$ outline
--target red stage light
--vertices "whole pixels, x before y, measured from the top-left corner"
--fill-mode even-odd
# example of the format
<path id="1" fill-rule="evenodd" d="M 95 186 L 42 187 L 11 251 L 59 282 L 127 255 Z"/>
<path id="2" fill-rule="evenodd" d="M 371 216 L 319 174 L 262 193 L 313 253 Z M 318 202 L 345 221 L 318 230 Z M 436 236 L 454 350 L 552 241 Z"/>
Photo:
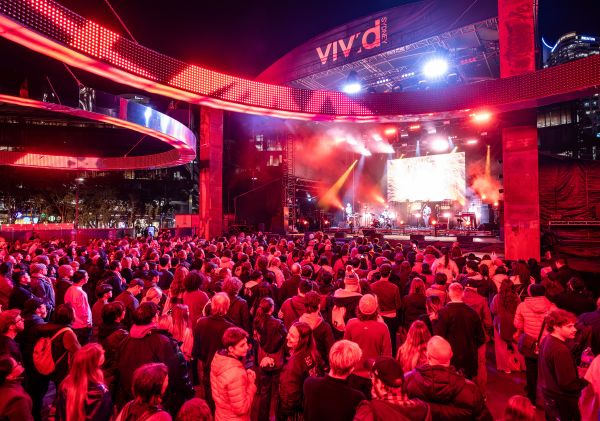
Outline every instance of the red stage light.
<path id="1" fill-rule="evenodd" d="M 466 143 L 470 145 L 473 145 L 478 143 L 478 140 L 476 139 L 471 139 L 466 142 Z"/>
<path id="2" fill-rule="evenodd" d="M 386 134 L 384 135 L 390 136 L 395 135 L 397 133 L 397 129 L 392 127 L 388 128 L 386 128 L 384 132 Z"/>
<path id="3" fill-rule="evenodd" d="M 437 223 L 437 221 L 436 220 L 432 220 L 431 223 L 431 224 L 435 226 Z"/>
<path id="4" fill-rule="evenodd" d="M 415 125 L 410 125 L 408 128 L 409 130 L 414 131 L 418 130 L 422 127 L 421 126 L 420 124 L 413 124 Z"/>

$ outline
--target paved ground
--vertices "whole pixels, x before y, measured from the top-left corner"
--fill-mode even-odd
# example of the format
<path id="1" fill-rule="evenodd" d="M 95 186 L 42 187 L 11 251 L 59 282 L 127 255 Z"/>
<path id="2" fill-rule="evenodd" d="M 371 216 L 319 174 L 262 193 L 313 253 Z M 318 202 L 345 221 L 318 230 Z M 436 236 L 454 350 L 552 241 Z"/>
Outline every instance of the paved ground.
<path id="1" fill-rule="evenodd" d="M 510 374 L 506 374 L 496 370 L 493 352 L 493 344 L 488 349 L 488 378 L 487 393 L 488 397 L 487 404 L 495 420 L 502 419 L 505 408 L 509 399 L 514 395 L 525 395 L 525 372 L 514 372 Z M 545 419 L 543 411 L 537 410 L 537 420 L 542 421 Z"/>

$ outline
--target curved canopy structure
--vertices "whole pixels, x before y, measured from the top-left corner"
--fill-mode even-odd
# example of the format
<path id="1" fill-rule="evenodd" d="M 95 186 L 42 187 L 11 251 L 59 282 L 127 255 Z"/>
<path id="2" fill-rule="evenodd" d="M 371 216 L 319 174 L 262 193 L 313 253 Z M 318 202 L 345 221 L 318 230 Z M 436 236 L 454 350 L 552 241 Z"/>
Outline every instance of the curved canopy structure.
<path id="1" fill-rule="evenodd" d="M 31 49 L 69 64 L 123 84 L 188 102 L 234 111 L 296 119 L 364 122 L 436 119 L 455 116 L 460 118 L 481 108 L 499 112 L 533 107 L 582 95 L 588 90 L 600 84 L 600 56 L 594 56 L 562 65 L 518 76 L 429 91 L 371 94 L 350 96 L 340 92 L 300 89 L 257 82 L 220 73 L 171 58 L 136 44 L 105 28 L 76 14 L 51 0 L 0 0 L 0 35 Z"/>
<path id="2" fill-rule="evenodd" d="M 34 147 L 28 144 L 0 151 L 0 165 L 71 170 L 125 170 L 169 167 L 187 163 L 196 158 L 196 139 L 192 131 L 180 122 L 149 107 L 117 97 L 113 108 L 103 110 L 95 109 L 93 111 L 25 98 L 0 94 L 0 111 L 8 104 L 26 109 L 30 112 L 50 113 L 54 116 L 73 117 L 77 120 L 73 126 L 80 126 L 87 122 L 98 122 L 100 126 L 121 128 L 138 134 L 138 138 L 149 136 L 163 143 L 159 152 L 139 155 L 139 150 L 146 150 L 139 147 L 135 154 L 126 153 L 118 156 L 110 156 L 105 153 L 94 156 L 80 151 L 93 149 L 87 143 L 94 140 L 92 136 L 76 135 L 76 141 L 81 145 L 70 145 L 65 148 L 60 139 L 49 139 L 50 143 L 56 143 L 57 147 L 50 147 L 46 144 Z M 27 136 L 36 137 L 33 131 Z M 102 149 L 102 145 L 97 145 L 97 149 Z M 57 150 L 63 153 L 58 155 Z M 71 152 L 65 154 L 65 150 Z"/>

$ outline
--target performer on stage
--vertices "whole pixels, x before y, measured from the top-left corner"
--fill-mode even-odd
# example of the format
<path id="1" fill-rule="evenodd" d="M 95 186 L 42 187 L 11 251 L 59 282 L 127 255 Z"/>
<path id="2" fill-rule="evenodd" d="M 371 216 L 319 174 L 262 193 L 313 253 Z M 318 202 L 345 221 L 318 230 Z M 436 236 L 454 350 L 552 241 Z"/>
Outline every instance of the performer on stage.
<path id="1" fill-rule="evenodd" d="M 346 217 L 350 217 L 352 215 L 353 211 L 352 205 L 349 203 L 348 202 L 345 209 Z"/>
<path id="2" fill-rule="evenodd" d="M 427 203 L 426 203 L 423 208 L 422 212 L 422 216 L 424 223 L 425 227 L 429 226 L 429 222 L 431 213 L 431 209 Z"/>

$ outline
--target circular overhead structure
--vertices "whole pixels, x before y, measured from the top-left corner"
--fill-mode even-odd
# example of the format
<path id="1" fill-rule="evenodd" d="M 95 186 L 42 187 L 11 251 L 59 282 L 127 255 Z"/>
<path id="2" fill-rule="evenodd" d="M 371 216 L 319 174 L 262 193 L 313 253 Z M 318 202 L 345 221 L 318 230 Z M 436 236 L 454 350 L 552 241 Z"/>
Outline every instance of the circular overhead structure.
<path id="1" fill-rule="evenodd" d="M 126 85 L 184 101 L 232 111 L 306 120 L 350 121 L 355 122 L 432 120 L 441 118 L 466 117 L 481 108 L 495 113 L 535 107 L 574 98 L 584 95 L 600 84 L 600 54 L 561 65 L 517 76 L 419 92 L 363 93 L 350 96 L 340 92 L 300 89 L 258 82 L 220 73 L 198 66 L 187 64 L 134 43 L 116 33 L 80 16 L 51 0 L 0 0 L 0 35 L 33 50 L 74 66 Z"/>
<path id="2" fill-rule="evenodd" d="M 0 165 L 36 168 L 101 171 L 162 168 L 185 164 L 196 158 L 196 138 L 191 130 L 178 121 L 149 107 L 114 96 L 113 107 L 103 109 L 88 103 L 90 110 L 9 95 L 0 94 L 0 131 L 5 135 L 1 138 L 15 138 L 16 145 L 4 145 L 0 151 Z M 139 147 L 142 141 L 147 142 Z"/>

